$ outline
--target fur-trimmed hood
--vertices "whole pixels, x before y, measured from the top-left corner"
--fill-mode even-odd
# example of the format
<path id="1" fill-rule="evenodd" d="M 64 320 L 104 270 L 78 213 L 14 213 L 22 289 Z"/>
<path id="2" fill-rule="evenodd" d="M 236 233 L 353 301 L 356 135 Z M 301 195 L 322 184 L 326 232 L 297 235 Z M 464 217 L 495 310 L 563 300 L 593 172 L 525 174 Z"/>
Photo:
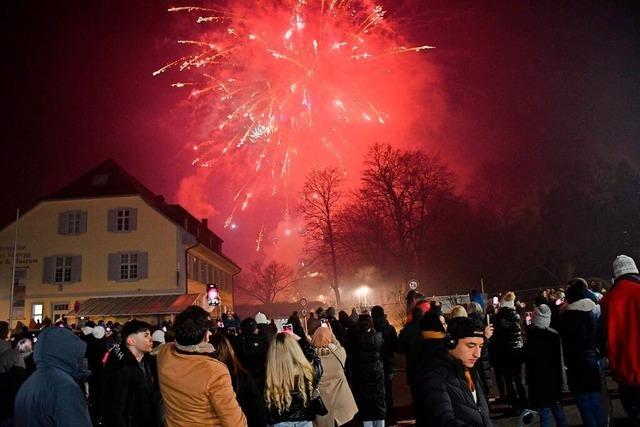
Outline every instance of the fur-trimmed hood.
<path id="1" fill-rule="evenodd" d="M 590 312 L 596 309 L 596 305 L 590 298 L 584 298 L 567 305 L 565 308 L 566 311 L 575 311 Z"/>

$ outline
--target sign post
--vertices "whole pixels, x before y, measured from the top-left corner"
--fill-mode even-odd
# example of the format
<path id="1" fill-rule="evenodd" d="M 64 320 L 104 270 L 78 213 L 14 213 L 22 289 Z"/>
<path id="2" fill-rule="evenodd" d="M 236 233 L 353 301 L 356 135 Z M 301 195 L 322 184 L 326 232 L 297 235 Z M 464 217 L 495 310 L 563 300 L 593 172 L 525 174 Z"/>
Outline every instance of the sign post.
<path id="1" fill-rule="evenodd" d="M 307 323 L 307 319 L 308 311 L 306 307 L 307 307 L 308 303 L 307 299 L 303 297 L 304 298 L 301 298 L 299 302 L 301 307 L 302 307 L 301 314 L 303 316 L 304 322 L 303 322 L 305 334 L 308 334 Z"/>

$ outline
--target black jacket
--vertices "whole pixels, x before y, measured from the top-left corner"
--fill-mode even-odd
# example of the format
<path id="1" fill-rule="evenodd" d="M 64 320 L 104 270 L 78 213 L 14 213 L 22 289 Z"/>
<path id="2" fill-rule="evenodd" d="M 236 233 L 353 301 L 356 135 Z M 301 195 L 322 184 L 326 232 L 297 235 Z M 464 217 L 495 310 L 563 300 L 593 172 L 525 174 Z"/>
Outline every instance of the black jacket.
<path id="1" fill-rule="evenodd" d="M 422 370 L 417 383 L 419 400 L 417 404 L 420 415 L 417 419 L 416 426 L 441 427 L 484 427 L 491 426 L 487 402 L 482 389 L 479 385 L 477 375 L 472 371 L 476 392 L 476 403 L 465 379 L 463 365 L 458 361 L 450 357 L 447 350 L 438 350 Z"/>
<path id="2" fill-rule="evenodd" d="M 560 335 L 554 329 L 532 327 L 527 330 L 527 341 L 524 348 L 525 363 L 529 402 L 535 408 L 549 407 L 552 403 L 561 401 L 564 378 L 563 372 L 564 368 L 562 358 Z"/>
<path id="3" fill-rule="evenodd" d="M 231 374 L 233 387 L 236 394 L 236 399 L 247 419 L 248 427 L 263 427 L 267 425 L 266 410 L 263 394 L 258 388 L 249 372 L 241 370 L 235 374 Z"/>
<path id="4" fill-rule="evenodd" d="M 520 317 L 516 310 L 506 307 L 501 307 L 498 311 L 494 318 L 494 334 L 491 340 L 491 359 L 499 366 L 514 362 L 520 361 L 522 349 L 524 345 Z"/>
<path id="5" fill-rule="evenodd" d="M 601 373 L 599 365 L 599 354 L 597 342 L 597 321 L 593 310 L 596 306 L 590 299 L 586 298 L 565 306 L 565 311 L 561 314 L 559 323 L 564 355 L 564 359 L 567 370 L 567 377 L 570 390 L 574 393 L 587 393 L 596 392 L 601 389 Z"/>
<path id="6" fill-rule="evenodd" d="M 161 410 L 157 377 L 157 371 L 153 373 L 151 356 L 145 354 L 142 366 L 126 347 L 116 346 L 111 351 L 107 362 L 103 384 L 104 412 L 103 416 L 108 427 L 160 426 L 162 414 Z"/>
<path id="7" fill-rule="evenodd" d="M 358 332 L 351 341 L 352 373 L 352 391 L 358 407 L 360 418 L 365 421 L 385 419 L 386 409 L 384 383 L 384 370 L 381 355 L 383 343 L 382 335 L 374 330 L 367 332 Z"/>
<path id="8" fill-rule="evenodd" d="M 251 375 L 260 392 L 264 391 L 264 386 L 266 367 L 266 357 L 269 344 L 264 334 L 240 334 L 233 342 L 235 352 L 243 368 L 247 370 Z"/>
<path id="9" fill-rule="evenodd" d="M 406 370 L 407 384 L 412 388 L 416 380 L 416 373 L 422 338 L 420 324 L 420 319 L 413 319 L 412 322 L 404 326 L 400 333 L 398 340 L 396 351 L 397 353 L 405 356 L 406 360 Z"/>
<path id="10" fill-rule="evenodd" d="M 377 317 L 373 319 L 374 329 L 382 334 L 383 342 L 381 353 L 385 375 L 392 374 L 394 369 L 394 355 L 397 345 L 398 337 L 395 328 L 389 324 L 385 317 Z"/>
<path id="11" fill-rule="evenodd" d="M 271 425 L 283 422 L 308 421 L 313 421 L 317 415 L 311 403 L 313 398 L 307 394 L 305 406 L 301 390 L 296 389 L 292 391 L 292 402 L 288 409 L 279 414 L 277 408 L 273 405 L 267 409 L 267 416 L 268 424 Z M 312 388 L 317 388 L 323 373 L 323 369 L 320 359 L 307 340 L 301 338 L 298 342 L 302 350 L 306 357 L 311 363 L 313 367 L 313 379 Z"/>

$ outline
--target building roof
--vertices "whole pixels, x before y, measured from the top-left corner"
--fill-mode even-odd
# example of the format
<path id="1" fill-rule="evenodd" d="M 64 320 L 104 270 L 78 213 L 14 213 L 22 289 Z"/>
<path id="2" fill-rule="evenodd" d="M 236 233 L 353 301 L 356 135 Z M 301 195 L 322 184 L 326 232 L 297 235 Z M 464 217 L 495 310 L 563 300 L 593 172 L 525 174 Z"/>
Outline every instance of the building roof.
<path id="1" fill-rule="evenodd" d="M 206 219 L 199 220 L 179 204 L 166 204 L 164 197 L 153 192 L 139 181 L 112 159 L 107 159 L 59 190 L 45 197 L 41 201 L 110 197 L 137 195 L 141 197 L 152 207 L 167 217 L 178 226 L 194 236 L 198 242 L 224 258 L 240 270 L 237 264 L 222 253 L 222 239 L 208 228 L 208 223 Z"/>
<path id="2" fill-rule="evenodd" d="M 96 317 L 137 316 L 150 315 L 159 315 L 176 314 L 193 305 L 198 297 L 198 294 L 184 294 L 180 295 L 138 296 L 121 297 L 91 298 L 80 304 L 80 308 L 77 313 L 74 309 L 67 314 L 71 316 Z"/>

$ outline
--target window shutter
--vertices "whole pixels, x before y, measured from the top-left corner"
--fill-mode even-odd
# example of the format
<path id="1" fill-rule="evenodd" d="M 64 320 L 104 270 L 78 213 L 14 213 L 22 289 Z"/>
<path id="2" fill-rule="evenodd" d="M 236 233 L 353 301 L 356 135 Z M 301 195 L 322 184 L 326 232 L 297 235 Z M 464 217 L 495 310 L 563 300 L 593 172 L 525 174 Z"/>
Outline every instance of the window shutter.
<path id="1" fill-rule="evenodd" d="M 120 253 L 110 253 L 108 256 L 108 280 L 113 281 L 120 280 Z"/>
<path id="2" fill-rule="evenodd" d="M 130 215 L 130 223 L 129 221 L 130 227 L 130 231 L 135 231 L 137 228 L 137 209 L 135 208 L 131 208 L 129 209 Z"/>
<path id="3" fill-rule="evenodd" d="M 85 233 L 87 232 L 87 228 L 88 212 L 86 211 L 81 211 L 80 214 L 80 233 Z"/>
<path id="4" fill-rule="evenodd" d="M 59 222 L 58 233 L 62 235 L 64 235 L 68 234 L 67 231 L 67 212 L 63 212 L 59 214 Z"/>
<path id="5" fill-rule="evenodd" d="M 53 283 L 54 279 L 55 257 L 43 257 L 43 283 Z"/>
<path id="6" fill-rule="evenodd" d="M 108 212 L 108 231 L 111 232 L 115 232 L 116 230 L 116 217 L 117 213 L 116 209 L 109 209 Z"/>
<path id="7" fill-rule="evenodd" d="M 71 282 L 74 283 L 81 282 L 81 274 L 82 260 L 82 256 L 74 256 L 72 257 L 71 272 Z"/>
<path id="8" fill-rule="evenodd" d="M 148 277 L 148 252 L 138 252 L 138 279 L 147 279 Z"/>

